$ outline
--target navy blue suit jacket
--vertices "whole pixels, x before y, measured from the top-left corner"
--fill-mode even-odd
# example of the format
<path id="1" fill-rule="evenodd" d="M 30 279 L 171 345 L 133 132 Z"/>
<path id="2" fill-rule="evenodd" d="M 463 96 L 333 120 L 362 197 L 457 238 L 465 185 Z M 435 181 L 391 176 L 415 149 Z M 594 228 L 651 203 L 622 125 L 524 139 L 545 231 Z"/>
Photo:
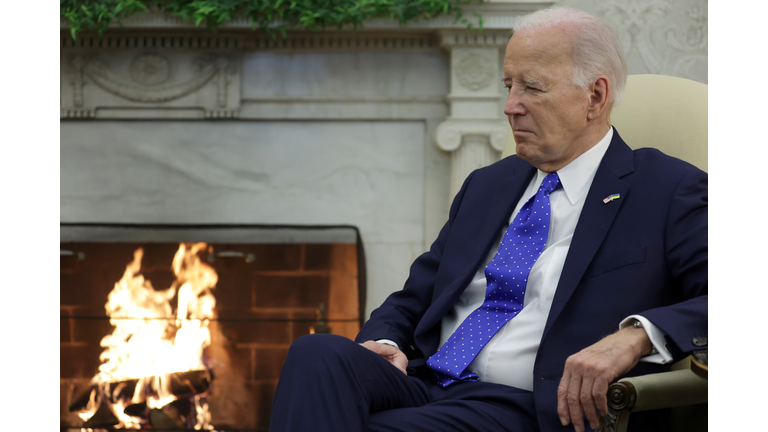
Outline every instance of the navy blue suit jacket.
<path id="1" fill-rule="evenodd" d="M 538 420 L 542 431 L 562 430 L 556 410 L 557 400 L 556 391 L 567 357 L 616 331 L 621 320 L 632 314 L 641 314 L 668 334 L 667 348 L 678 360 L 694 350 L 706 347 L 693 346 L 693 338 L 707 337 L 707 174 L 692 165 L 652 149 L 631 150 L 615 130 L 612 141 L 598 168 L 579 219 L 557 288 L 534 365 L 534 395 Z M 468 177 L 452 203 L 448 220 L 430 249 L 414 262 L 403 290 L 394 293 L 374 312 L 357 337 L 359 342 L 384 338 L 396 341 L 411 360 L 408 367 L 419 368 L 438 349 L 441 320 L 457 300 L 500 235 L 514 208 L 536 171 L 531 165 L 514 155 L 487 167 L 476 170 Z M 666 371 L 667 366 L 640 362 L 627 376 Z M 604 204 L 603 198 L 619 193 L 621 198 Z"/>

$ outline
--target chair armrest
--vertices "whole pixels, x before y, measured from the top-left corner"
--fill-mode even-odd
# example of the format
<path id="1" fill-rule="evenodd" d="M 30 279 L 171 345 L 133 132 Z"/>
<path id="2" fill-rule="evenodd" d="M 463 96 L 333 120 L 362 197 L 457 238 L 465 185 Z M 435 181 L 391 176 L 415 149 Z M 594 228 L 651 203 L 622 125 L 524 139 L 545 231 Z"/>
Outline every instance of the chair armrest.
<path id="1" fill-rule="evenodd" d="M 689 369 L 646 375 L 623 379 L 609 387 L 609 408 L 624 409 L 634 412 L 685 405 L 690 405 L 707 402 L 708 392 L 708 381 L 698 376 Z M 633 404 L 628 404 L 629 400 L 634 399 Z M 635 397 L 627 397 L 633 392 Z M 632 390 L 624 390 L 631 386 Z"/>
<path id="2" fill-rule="evenodd" d="M 609 413 L 601 419 L 601 424 L 596 432 L 620 432 L 626 430 L 628 420 L 630 412 L 635 412 L 686 405 L 691 405 L 708 402 L 708 381 L 698 376 L 689 369 L 683 369 L 673 371 L 634 377 L 623 379 L 611 385 L 608 390 L 608 403 Z"/>

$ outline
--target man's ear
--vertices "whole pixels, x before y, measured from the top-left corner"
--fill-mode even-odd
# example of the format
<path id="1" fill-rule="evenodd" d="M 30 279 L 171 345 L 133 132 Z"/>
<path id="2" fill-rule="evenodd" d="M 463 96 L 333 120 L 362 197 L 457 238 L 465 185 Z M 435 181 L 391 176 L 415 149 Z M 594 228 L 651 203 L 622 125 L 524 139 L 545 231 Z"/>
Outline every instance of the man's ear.
<path id="1" fill-rule="evenodd" d="M 589 103 L 587 117 L 590 120 L 594 120 L 598 118 L 607 110 L 609 97 L 613 90 L 606 75 L 599 75 L 590 87 Z"/>

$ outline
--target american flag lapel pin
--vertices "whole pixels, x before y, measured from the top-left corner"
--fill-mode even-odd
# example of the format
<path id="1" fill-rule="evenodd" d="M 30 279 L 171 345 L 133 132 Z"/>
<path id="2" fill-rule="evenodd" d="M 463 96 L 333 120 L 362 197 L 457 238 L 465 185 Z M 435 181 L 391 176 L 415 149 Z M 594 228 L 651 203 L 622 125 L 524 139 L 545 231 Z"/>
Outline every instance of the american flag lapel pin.
<path id="1" fill-rule="evenodd" d="M 616 200 L 620 198 L 620 194 L 613 194 L 603 199 L 604 204 L 606 204 L 614 200 Z"/>

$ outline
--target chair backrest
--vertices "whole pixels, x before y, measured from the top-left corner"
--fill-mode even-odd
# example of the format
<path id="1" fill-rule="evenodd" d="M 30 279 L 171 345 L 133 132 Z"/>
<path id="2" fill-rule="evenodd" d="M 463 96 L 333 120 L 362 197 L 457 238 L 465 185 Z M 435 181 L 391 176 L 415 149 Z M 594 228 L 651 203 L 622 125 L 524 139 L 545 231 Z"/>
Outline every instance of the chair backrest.
<path id="1" fill-rule="evenodd" d="M 656 148 L 669 155 L 685 160 L 707 172 L 708 166 L 708 86 L 688 79 L 659 75 L 629 75 L 623 102 L 611 112 L 611 121 L 625 142 L 634 149 L 642 147 L 651 147 Z M 508 134 L 502 158 L 515 153 L 515 145 L 512 133 Z"/>

